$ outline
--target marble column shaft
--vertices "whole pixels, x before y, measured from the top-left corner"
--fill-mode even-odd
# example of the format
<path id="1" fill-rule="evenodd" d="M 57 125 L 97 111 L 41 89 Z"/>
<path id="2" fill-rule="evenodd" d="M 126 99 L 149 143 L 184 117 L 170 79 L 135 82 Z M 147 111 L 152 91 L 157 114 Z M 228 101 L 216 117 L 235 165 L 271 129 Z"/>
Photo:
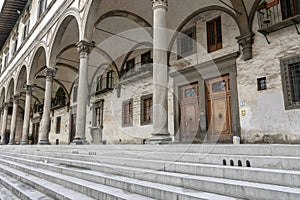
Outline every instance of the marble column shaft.
<path id="1" fill-rule="evenodd" d="M 13 111 L 11 121 L 10 131 L 10 135 L 9 144 L 11 145 L 15 144 L 16 128 L 17 117 L 18 107 L 20 95 L 14 95 L 13 104 Z"/>
<path id="2" fill-rule="evenodd" d="M 52 68 L 46 68 L 45 71 L 46 80 L 45 95 L 43 111 L 43 114 L 41 124 L 41 128 L 39 132 L 39 144 L 43 144 L 41 145 L 47 144 L 45 145 L 50 144 L 49 140 L 49 136 L 50 118 L 51 105 L 52 95 L 53 79 L 56 74 L 57 70 L 58 69 Z"/>
<path id="3" fill-rule="evenodd" d="M 2 119 L 1 135 L 1 143 L 4 144 L 5 144 L 5 134 L 7 125 L 7 121 L 8 113 L 9 103 L 4 103 L 3 108 L 4 109 Z"/>
<path id="4" fill-rule="evenodd" d="M 86 138 L 86 110 L 88 98 L 88 65 L 89 55 L 91 50 L 94 46 L 94 43 L 90 43 L 86 41 L 81 41 L 77 43 L 77 49 L 80 55 L 80 62 L 79 77 L 78 92 L 77 105 L 76 126 L 76 133 L 73 142 L 76 144 L 85 144 L 87 143 Z"/>
<path id="5" fill-rule="evenodd" d="M 30 85 L 27 85 L 25 86 L 26 90 L 26 96 L 25 109 L 23 125 L 22 134 L 22 145 L 28 144 L 29 127 L 30 119 L 30 108 L 31 104 L 32 88 L 34 86 Z"/>
<path id="6" fill-rule="evenodd" d="M 153 0 L 154 28 L 153 31 L 153 106 L 153 140 L 170 140 L 170 134 L 168 130 L 168 74 L 167 55 L 167 51 L 168 47 L 166 13 L 167 15 L 167 0 Z"/>

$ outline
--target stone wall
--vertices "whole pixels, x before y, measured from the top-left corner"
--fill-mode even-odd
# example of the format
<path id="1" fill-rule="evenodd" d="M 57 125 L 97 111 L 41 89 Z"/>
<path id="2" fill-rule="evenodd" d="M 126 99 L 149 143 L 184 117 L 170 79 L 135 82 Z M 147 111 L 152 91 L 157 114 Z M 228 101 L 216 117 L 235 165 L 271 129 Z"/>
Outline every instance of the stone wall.
<path id="1" fill-rule="evenodd" d="M 268 37 L 271 43 L 272 44 L 268 44 L 263 35 L 257 32 L 258 27 L 257 18 L 254 22 L 255 39 L 253 47 L 253 59 L 245 62 L 241 59 L 238 59 L 238 83 L 240 110 L 246 112 L 246 116 L 241 116 L 241 122 L 242 140 L 246 143 L 300 143 L 300 110 L 286 110 L 284 100 L 280 61 L 280 59 L 293 56 L 300 55 L 300 41 L 294 25 L 272 33 Z M 257 79 L 262 77 L 266 77 L 267 85 L 267 90 L 259 91 L 257 89 Z"/>

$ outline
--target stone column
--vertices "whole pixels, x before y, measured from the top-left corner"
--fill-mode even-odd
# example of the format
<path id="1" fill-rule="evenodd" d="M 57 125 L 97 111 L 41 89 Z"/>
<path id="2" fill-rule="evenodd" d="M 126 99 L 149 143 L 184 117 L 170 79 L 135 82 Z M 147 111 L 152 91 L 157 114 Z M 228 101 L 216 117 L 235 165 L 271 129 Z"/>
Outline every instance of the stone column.
<path id="1" fill-rule="evenodd" d="M 1 135 L 1 144 L 5 144 L 5 135 L 7 123 L 8 110 L 9 106 L 10 103 L 4 103 L 3 108 L 4 111 L 3 112 L 2 120 Z"/>
<path id="2" fill-rule="evenodd" d="M 167 12 L 167 0 L 152 0 L 153 4 L 153 15 L 154 24 L 153 33 L 153 131 L 152 136 L 150 139 L 150 143 L 167 143 L 171 141 L 170 134 L 168 130 L 168 76 L 167 53 L 168 45 L 167 32 L 166 28 L 167 28 L 166 16 Z"/>
<path id="3" fill-rule="evenodd" d="M 47 68 L 45 69 L 46 83 L 45 94 L 43 112 L 41 124 L 41 127 L 39 133 L 39 144 L 43 145 L 47 145 L 50 144 L 49 141 L 49 136 L 50 118 L 51 104 L 53 80 L 54 76 L 56 75 L 57 69 L 53 68 Z"/>
<path id="4" fill-rule="evenodd" d="M 87 144 L 85 133 L 86 129 L 86 109 L 88 97 L 88 63 L 89 55 L 91 50 L 94 46 L 94 43 L 90 43 L 86 41 L 81 41 L 77 43 L 77 49 L 80 55 L 80 59 L 79 80 L 78 91 L 77 106 L 76 127 L 76 133 L 74 138 L 73 143 L 78 144 Z"/>
<path id="5" fill-rule="evenodd" d="M 245 61 L 251 59 L 252 57 L 252 47 L 254 39 L 254 33 L 250 32 L 249 33 L 242 35 L 236 38 L 237 39 L 240 46 L 242 47 L 243 55 Z"/>
<path id="6" fill-rule="evenodd" d="M 16 127 L 17 117 L 18 107 L 20 95 L 18 94 L 16 95 L 14 95 L 13 100 L 13 111 L 11 120 L 10 133 L 9 145 L 14 145 L 15 143 Z"/>
<path id="7" fill-rule="evenodd" d="M 24 145 L 28 144 L 29 127 L 30 117 L 31 99 L 32 94 L 32 90 L 33 86 L 31 85 L 27 85 L 25 86 L 26 90 L 26 96 L 25 109 L 23 125 L 22 136 L 22 140 L 21 144 Z"/>

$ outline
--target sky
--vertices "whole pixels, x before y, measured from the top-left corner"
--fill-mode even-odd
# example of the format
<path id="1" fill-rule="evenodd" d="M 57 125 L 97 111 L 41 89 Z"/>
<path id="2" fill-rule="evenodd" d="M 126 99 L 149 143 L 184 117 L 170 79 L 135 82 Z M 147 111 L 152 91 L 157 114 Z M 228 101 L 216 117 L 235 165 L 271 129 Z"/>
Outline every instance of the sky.
<path id="1" fill-rule="evenodd" d="M 1 11 L 4 0 L 0 0 L 0 11 Z"/>

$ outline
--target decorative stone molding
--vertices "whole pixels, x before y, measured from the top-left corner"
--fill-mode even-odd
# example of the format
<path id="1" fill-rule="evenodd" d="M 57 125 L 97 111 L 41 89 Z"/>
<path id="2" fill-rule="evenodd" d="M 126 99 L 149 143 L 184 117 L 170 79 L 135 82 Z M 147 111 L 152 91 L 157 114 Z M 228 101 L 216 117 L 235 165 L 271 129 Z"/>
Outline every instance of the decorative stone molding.
<path id="1" fill-rule="evenodd" d="M 77 48 L 78 53 L 79 51 L 80 57 L 81 58 L 85 58 L 89 53 L 90 55 L 91 50 L 95 47 L 95 43 L 94 42 L 90 42 L 82 40 L 83 41 L 80 41 L 76 44 Z"/>
<path id="2" fill-rule="evenodd" d="M 24 25 L 26 23 L 30 16 L 29 8 L 26 8 L 23 15 L 22 22 Z"/>
<path id="3" fill-rule="evenodd" d="M 46 81 L 51 81 L 52 83 L 54 76 L 55 78 L 56 72 L 57 74 L 57 69 L 55 68 L 46 68 L 44 73 L 46 77 Z"/>
<path id="4" fill-rule="evenodd" d="M 3 52 L 6 54 L 9 52 L 9 47 L 8 46 L 10 45 L 8 44 L 7 48 L 6 46 Z"/>
<path id="5" fill-rule="evenodd" d="M 153 9 L 162 8 L 167 9 L 168 5 L 168 0 L 152 0 L 153 8 Z"/>
<path id="6" fill-rule="evenodd" d="M 237 39 L 240 46 L 242 47 L 243 55 L 245 61 L 251 59 L 252 57 L 252 46 L 254 39 L 254 33 L 250 32 L 244 35 L 242 35 L 240 36 L 235 38 Z"/>

